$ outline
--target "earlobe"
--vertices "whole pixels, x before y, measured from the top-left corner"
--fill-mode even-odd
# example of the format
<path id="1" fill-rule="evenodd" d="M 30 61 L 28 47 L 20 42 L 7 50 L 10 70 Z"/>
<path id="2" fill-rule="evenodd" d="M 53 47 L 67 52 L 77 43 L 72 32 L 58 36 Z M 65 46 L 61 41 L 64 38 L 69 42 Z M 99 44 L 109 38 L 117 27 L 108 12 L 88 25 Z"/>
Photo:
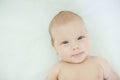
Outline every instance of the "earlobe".
<path id="1" fill-rule="evenodd" d="M 53 48 L 55 48 L 53 42 L 51 43 Z"/>
<path id="2" fill-rule="evenodd" d="M 59 54 L 56 49 L 54 45 L 53 46 L 54 50 L 55 50 L 57 55 L 59 56 Z"/>
<path id="3" fill-rule="evenodd" d="M 52 46 L 56 52 L 56 53 L 59 57 L 59 53 L 58 53 L 56 48 L 53 42 L 52 41 Z"/>

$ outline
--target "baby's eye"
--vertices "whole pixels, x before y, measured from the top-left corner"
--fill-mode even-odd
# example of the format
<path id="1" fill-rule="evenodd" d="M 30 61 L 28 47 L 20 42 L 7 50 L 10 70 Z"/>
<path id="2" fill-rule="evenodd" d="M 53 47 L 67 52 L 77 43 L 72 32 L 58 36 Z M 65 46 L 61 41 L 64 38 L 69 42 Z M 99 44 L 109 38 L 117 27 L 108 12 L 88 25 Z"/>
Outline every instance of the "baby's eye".
<path id="1" fill-rule="evenodd" d="M 84 38 L 84 36 L 80 36 L 79 38 L 78 36 L 78 40 L 80 40 Z"/>
<path id="2" fill-rule="evenodd" d="M 66 44 L 70 42 L 67 41 L 63 41 L 62 44 Z"/>

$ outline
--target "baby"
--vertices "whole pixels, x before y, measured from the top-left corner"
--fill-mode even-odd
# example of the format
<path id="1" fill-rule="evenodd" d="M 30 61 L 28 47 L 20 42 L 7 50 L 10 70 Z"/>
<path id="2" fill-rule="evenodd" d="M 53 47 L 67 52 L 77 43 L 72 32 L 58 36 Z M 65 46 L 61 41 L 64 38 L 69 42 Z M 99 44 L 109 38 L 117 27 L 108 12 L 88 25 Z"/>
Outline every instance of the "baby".
<path id="1" fill-rule="evenodd" d="M 68 11 L 62 11 L 56 15 L 51 22 L 50 25 L 49 31 L 50 33 L 52 44 L 56 52 L 61 58 L 61 60 L 52 67 L 48 73 L 46 80 L 120 80 L 116 73 L 113 71 L 106 60 L 102 58 L 94 56 L 91 56 L 89 55 L 90 51 L 90 47 L 88 39 L 87 33 L 84 22 L 83 22 L 82 18 L 78 15 L 72 12 Z"/>

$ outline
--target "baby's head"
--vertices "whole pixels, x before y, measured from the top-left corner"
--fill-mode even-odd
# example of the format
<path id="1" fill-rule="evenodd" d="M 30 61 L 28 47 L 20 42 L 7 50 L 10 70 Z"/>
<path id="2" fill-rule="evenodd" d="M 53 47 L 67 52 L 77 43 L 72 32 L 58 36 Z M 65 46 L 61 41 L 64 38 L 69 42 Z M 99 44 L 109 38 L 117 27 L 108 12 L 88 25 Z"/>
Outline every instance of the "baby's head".
<path id="1" fill-rule="evenodd" d="M 52 44 L 56 51 L 59 56 L 61 57 L 62 61 L 68 62 L 71 63 L 80 63 L 86 59 L 88 55 L 89 51 L 89 46 L 88 37 L 87 35 L 85 26 L 83 21 L 81 17 L 78 15 L 72 12 L 68 11 L 62 11 L 58 13 L 53 19 L 50 24 L 49 31 L 51 38 L 51 40 Z"/>

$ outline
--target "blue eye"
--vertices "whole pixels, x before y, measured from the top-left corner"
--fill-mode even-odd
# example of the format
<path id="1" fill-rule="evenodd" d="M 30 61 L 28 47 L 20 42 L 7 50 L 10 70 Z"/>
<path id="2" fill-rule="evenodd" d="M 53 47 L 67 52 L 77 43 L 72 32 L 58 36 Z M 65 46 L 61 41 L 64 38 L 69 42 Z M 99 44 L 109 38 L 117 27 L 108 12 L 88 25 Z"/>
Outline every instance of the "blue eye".
<path id="1" fill-rule="evenodd" d="M 80 40 L 84 38 L 84 36 L 80 36 L 79 38 L 78 36 L 78 40 Z"/>
<path id="2" fill-rule="evenodd" d="M 67 41 L 63 41 L 62 44 L 66 44 L 70 42 Z"/>

